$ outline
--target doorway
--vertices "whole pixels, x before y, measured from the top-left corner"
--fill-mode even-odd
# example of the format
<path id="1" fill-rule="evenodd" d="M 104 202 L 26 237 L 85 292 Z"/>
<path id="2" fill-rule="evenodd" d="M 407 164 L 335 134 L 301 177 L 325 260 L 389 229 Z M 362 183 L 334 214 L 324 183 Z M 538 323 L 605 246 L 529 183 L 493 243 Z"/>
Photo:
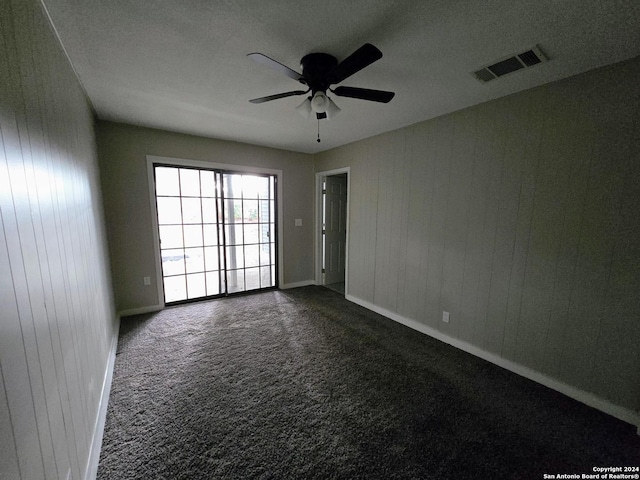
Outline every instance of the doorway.
<path id="1" fill-rule="evenodd" d="M 276 256 L 276 175 L 250 174 L 223 170 L 159 164 L 153 164 L 158 231 L 164 300 L 166 305 L 241 292 L 277 287 Z"/>
<path id="2" fill-rule="evenodd" d="M 347 168 L 317 174 L 318 236 L 318 245 L 316 262 L 318 275 L 316 282 L 346 296 L 347 274 L 347 243 L 349 173 Z"/>

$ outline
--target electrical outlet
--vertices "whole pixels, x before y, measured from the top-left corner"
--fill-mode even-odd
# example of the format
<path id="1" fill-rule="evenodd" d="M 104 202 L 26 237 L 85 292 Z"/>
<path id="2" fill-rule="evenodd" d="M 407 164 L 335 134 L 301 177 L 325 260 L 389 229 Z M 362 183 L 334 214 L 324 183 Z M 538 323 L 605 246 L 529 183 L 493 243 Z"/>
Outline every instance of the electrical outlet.
<path id="1" fill-rule="evenodd" d="M 144 285 L 147 286 L 151 285 L 151 281 L 150 276 L 149 278 L 148 276 L 143 278 Z"/>
<path id="2" fill-rule="evenodd" d="M 442 320 L 443 322 L 448 323 L 449 323 L 449 316 L 450 316 L 449 312 L 445 311 L 443 311 Z"/>

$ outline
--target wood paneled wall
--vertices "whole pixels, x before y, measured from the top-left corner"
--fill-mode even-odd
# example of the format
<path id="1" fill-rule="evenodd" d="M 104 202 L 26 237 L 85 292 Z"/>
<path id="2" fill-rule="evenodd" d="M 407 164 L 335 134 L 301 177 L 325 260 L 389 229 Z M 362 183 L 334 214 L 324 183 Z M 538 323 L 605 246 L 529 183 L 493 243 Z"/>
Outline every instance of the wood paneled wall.
<path id="1" fill-rule="evenodd" d="M 491 102 L 316 155 L 316 171 L 351 166 L 348 293 L 356 299 L 414 321 L 504 359 L 526 367 L 633 412 L 640 410 L 640 161 L 640 58 Z M 450 311 L 450 323 L 442 322 L 442 311 Z"/>
<path id="2" fill-rule="evenodd" d="M 108 268 L 93 126 L 93 117 L 82 90 L 51 28 L 39 2 L 32 0 L 8 0 L 0 2 L 0 220 L 2 227 L 0 248 L 0 479 L 84 479 L 91 448 L 108 356 L 116 326 Z"/>

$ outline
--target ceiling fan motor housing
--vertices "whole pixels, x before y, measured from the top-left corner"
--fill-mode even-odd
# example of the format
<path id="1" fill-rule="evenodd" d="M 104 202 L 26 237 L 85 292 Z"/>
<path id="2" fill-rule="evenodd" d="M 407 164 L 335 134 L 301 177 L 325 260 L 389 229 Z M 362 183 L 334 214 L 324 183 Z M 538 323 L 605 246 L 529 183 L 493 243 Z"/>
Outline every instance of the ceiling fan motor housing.
<path id="1" fill-rule="evenodd" d="M 329 74 L 338 64 L 337 59 L 331 55 L 323 53 L 312 53 L 304 56 L 301 60 L 302 75 L 306 84 L 312 90 L 312 95 L 319 91 L 326 92 L 332 82 Z"/>

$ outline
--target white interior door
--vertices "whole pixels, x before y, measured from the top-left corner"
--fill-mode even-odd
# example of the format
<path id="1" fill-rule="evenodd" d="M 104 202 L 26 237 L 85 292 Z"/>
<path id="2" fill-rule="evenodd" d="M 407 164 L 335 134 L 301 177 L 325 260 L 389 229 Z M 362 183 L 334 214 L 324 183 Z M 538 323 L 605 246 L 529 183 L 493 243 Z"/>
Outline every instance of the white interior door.
<path id="1" fill-rule="evenodd" d="M 325 183 L 324 206 L 324 284 L 328 285 L 345 281 L 346 224 L 347 202 L 347 174 L 341 174 L 326 177 Z"/>

